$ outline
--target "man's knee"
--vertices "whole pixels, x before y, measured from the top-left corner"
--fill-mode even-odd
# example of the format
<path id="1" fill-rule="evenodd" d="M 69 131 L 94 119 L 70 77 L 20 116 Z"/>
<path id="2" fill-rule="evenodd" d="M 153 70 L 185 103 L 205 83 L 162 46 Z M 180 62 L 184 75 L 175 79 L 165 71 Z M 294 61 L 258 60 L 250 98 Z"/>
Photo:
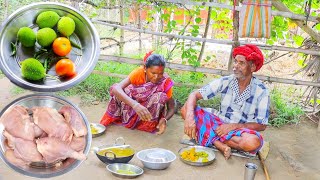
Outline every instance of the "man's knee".
<path id="1" fill-rule="evenodd" d="M 259 147 L 261 143 L 259 137 L 255 135 L 250 134 L 250 135 L 247 136 L 242 138 L 242 140 L 240 144 L 241 148 L 245 151 L 248 152 L 255 151 L 258 147 L 259 149 Z"/>

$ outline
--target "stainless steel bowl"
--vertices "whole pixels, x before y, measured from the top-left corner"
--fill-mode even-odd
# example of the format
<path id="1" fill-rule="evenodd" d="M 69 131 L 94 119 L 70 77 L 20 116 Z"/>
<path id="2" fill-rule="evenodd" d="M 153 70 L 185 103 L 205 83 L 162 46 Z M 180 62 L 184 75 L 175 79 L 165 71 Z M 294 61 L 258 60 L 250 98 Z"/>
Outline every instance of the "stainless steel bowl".
<path id="1" fill-rule="evenodd" d="M 131 164 L 117 163 L 113 163 L 115 164 L 110 164 L 106 166 L 107 170 L 111 172 L 114 176 L 122 178 L 134 178 L 143 174 L 143 169 L 137 166 Z M 125 174 L 126 171 L 130 171 L 128 172 L 133 173 L 135 174 Z"/>
<path id="2" fill-rule="evenodd" d="M 25 6 L 17 10 L 7 18 L 0 28 L 0 67 L 3 73 L 15 84 L 23 88 L 35 91 L 46 92 L 51 92 L 63 90 L 70 88 L 84 80 L 93 70 L 98 60 L 100 52 L 100 40 L 97 32 L 94 26 L 86 16 L 77 10 L 69 6 L 59 3 L 44 2 L 40 3 L 36 3 Z M 48 10 L 55 11 L 61 16 L 67 16 L 72 18 L 75 22 L 76 26 L 76 30 L 70 37 L 70 39 L 82 46 L 82 50 L 74 48 L 68 56 L 75 64 L 76 66 L 77 75 L 70 79 L 62 79 L 58 80 L 53 78 L 48 78 L 40 82 L 34 82 L 24 79 L 21 74 L 20 62 L 27 58 L 32 57 L 35 50 L 21 47 L 19 43 L 16 56 L 11 56 L 11 42 L 15 42 L 19 28 L 27 26 L 35 30 L 34 31 L 38 30 L 38 26 L 35 24 L 35 20 L 38 14 Z M 56 75 L 54 66 L 48 73 L 49 74 L 54 76 Z"/>
<path id="3" fill-rule="evenodd" d="M 91 126 L 95 129 L 96 129 L 97 132 L 95 133 L 91 132 L 92 134 L 93 139 L 94 137 L 98 137 L 102 135 L 103 135 L 106 130 L 106 127 L 104 125 L 96 123 L 90 123 L 90 127 Z"/>
<path id="4" fill-rule="evenodd" d="M 204 166 L 212 164 L 215 159 L 215 153 L 213 149 L 211 148 L 200 146 L 186 146 L 188 147 L 181 148 L 178 153 L 179 153 L 180 160 L 187 164 L 195 166 Z M 187 151 L 185 150 L 189 150 L 194 147 L 196 152 L 203 151 L 207 153 L 208 155 L 207 160 L 209 161 L 203 162 L 202 163 L 202 158 L 200 158 L 196 161 L 190 161 L 186 160 L 181 157 L 182 152 Z"/>
<path id="5" fill-rule="evenodd" d="M 39 94 L 35 94 L 29 95 L 19 98 L 15 100 L 9 104 L 0 112 L 0 118 L 6 110 L 12 106 L 21 105 L 26 107 L 31 108 L 35 106 L 45 106 L 57 109 L 60 109 L 64 105 L 68 105 L 72 107 L 78 111 L 81 115 L 85 123 L 88 133 L 86 136 L 86 145 L 83 153 L 86 155 L 89 153 L 92 139 L 92 136 L 90 130 L 90 125 L 87 119 L 80 109 L 73 104 L 67 100 L 57 96 L 48 94 L 37 93 Z M 48 178 L 58 176 L 66 173 L 74 169 L 80 165 L 82 161 L 69 158 L 64 161 L 58 166 L 53 167 L 49 168 L 37 168 L 29 166 L 30 167 L 22 168 L 18 167 L 12 164 L 5 158 L 4 154 L 6 149 L 5 143 L 5 139 L 1 131 L 0 136 L 0 156 L 4 163 L 15 171 L 22 174 L 33 177 L 42 178 Z"/>
<path id="6" fill-rule="evenodd" d="M 169 167 L 171 163 L 172 162 L 176 159 L 176 155 L 172 152 L 168 150 L 160 148 L 151 148 L 153 149 L 148 149 L 140 151 L 137 154 L 138 159 L 139 159 L 146 168 L 158 170 L 165 169 Z"/>

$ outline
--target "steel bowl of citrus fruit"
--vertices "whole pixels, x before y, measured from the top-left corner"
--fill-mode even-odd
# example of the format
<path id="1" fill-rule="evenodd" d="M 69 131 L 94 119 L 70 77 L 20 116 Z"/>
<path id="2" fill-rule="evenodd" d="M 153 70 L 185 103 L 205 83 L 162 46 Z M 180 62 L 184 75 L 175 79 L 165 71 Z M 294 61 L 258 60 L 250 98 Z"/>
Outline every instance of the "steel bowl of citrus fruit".
<path id="1" fill-rule="evenodd" d="M 215 158 L 215 154 L 213 150 L 209 148 L 201 146 L 190 146 L 182 148 L 179 151 L 180 160 L 187 164 L 195 166 L 203 166 L 211 164 L 214 160 Z"/>
<path id="2" fill-rule="evenodd" d="M 79 11 L 72 7 L 64 4 L 49 2 L 44 2 L 40 3 L 36 3 L 25 6 L 17 10 L 6 19 L 1 26 L 0 31 L 0 67 L 3 73 L 15 84 L 23 88 L 35 91 L 46 92 L 50 92 L 64 90 L 70 88 L 84 80 L 92 71 L 97 63 L 100 51 L 100 42 L 98 34 L 94 26 L 86 16 Z"/>

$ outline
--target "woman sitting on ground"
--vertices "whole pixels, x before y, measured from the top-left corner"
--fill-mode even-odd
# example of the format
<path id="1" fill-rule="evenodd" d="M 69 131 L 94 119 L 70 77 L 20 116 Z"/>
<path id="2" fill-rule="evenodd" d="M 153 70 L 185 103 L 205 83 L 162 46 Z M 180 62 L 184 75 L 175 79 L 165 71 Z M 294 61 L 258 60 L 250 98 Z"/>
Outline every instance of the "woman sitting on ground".
<path id="1" fill-rule="evenodd" d="M 112 123 L 119 124 L 131 129 L 136 129 L 153 133 L 158 130 L 157 134 L 161 134 L 165 131 L 167 122 L 174 114 L 174 99 L 172 98 L 173 86 L 173 82 L 168 75 L 164 73 L 165 67 L 165 60 L 163 56 L 149 52 L 144 59 L 144 65 L 132 71 L 129 76 L 117 84 L 114 84 L 110 89 L 111 98 L 104 115 L 100 121 L 100 123 L 106 126 Z"/>

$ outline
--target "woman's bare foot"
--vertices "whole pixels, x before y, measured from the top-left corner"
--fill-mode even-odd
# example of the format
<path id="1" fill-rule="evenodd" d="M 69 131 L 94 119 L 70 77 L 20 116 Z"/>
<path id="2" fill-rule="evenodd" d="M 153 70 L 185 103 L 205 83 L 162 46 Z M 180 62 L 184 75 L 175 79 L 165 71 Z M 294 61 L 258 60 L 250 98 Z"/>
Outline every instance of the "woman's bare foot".
<path id="1" fill-rule="evenodd" d="M 223 154 L 226 160 L 230 158 L 231 154 L 231 148 L 227 145 L 223 143 L 218 140 L 217 139 L 214 143 L 215 147 Z"/>

